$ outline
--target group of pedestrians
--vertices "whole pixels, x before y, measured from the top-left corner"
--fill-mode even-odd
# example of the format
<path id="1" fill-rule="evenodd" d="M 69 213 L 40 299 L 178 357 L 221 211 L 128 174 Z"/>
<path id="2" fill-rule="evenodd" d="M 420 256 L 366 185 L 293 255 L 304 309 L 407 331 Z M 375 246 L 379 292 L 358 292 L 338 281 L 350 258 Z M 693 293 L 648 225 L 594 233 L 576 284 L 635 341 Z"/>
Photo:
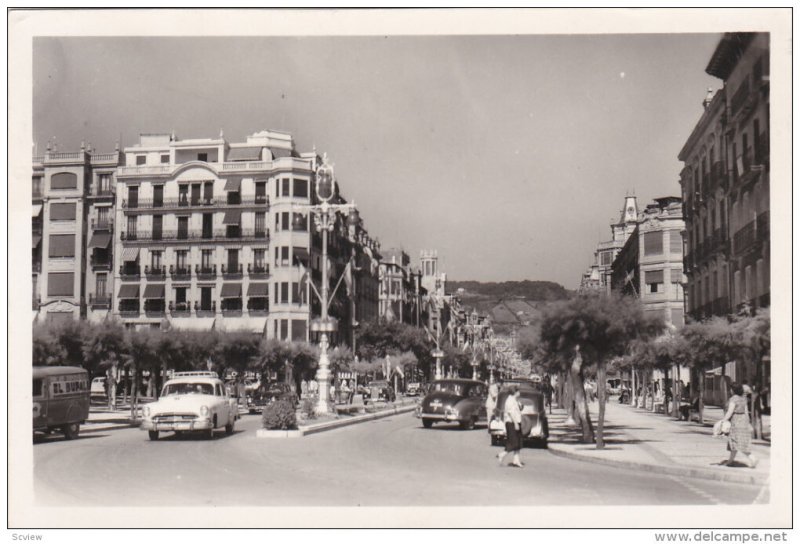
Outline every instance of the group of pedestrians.
<path id="1" fill-rule="evenodd" d="M 498 464 L 503 465 L 509 453 L 513 455 L 512 462 L 508 465 L 517 468 L 522 468 L 524 465 L 520 458 L 520 452 L 522 445 L 522 417 L 519 386 L 513 385 L 508 388 L 508 394 L 502 407 L 506 438 L 505 449 L 497 454 Z M 491 418 L 491 414 L 496 410 L 499 391 L 496 384 L 492 384 L 489 388 L 489 392 L 486 403 L 487 418 Z"/>

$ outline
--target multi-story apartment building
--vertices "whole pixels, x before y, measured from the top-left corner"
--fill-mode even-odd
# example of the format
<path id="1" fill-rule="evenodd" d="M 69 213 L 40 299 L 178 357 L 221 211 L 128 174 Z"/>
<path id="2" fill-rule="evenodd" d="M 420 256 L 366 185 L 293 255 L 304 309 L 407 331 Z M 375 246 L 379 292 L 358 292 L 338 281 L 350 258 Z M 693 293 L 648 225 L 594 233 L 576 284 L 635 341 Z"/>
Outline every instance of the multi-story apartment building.
<path id="1" fill-rule="evenodd" d="M 424 289 L 421 284 L 421 272 L 415 271 L 411 268 L 409 255 L 401 249 L 394 248 L 383 251 L 380 267 L 379 317 L 387 321 L 396 321 L 421 326 L 421 302 Z"/>
<path id="2" fill-rule="evenodd" d="M 99 155 L 82 145 L 80 152 L 58 152 L 49 148 L 43 157 L 34 157 L 32 181 L 33 187 L 32 257 L 33 265 L 33 300 L 34 320 L 53 321 L 84 318 L 92 320 L 105 319 L 111 307 L 110 295 L 113 290 L 111 240 L 113 229 L 114 183 L 115 171 L 120 161 L 119 151 Z"/>
<path id="3" fill-rule="evenodd" d="M 422 250 L 420 254 L 421 267 L 421 277 L 420 282 L 426 294 L 423 305 L 427 318 L 423 324 L 434 334 L 443 335 L 448 325 L 450 317 L 450 307 L 452 300 L 452 296 L 446 294 L 446 273 L 438 271 L 438 252 L 434 250 Z M 452 334 L 453 329 L 449 328 L 451 332 L 450 343 L 454 341 Z"/>
<path id="4" fill-rule="evenodd" d="M 315 154 L 297 155 L 290 135 L 266 130 L 248 137 L 245 143 L 228 143 L 224 138 L 180 140 L 169 134 L 142 135 L 138 144 L 125 149 L 125 165 L 117 170 L 117 221 L 114 314 L 129 326 L 169 326 L 184 328 L 251 331 L 283 339 L 308 339 L 309 300 L 298 287 L 305 270 L 295 264 L 307 259 L 309 244 L 309 220 L 304 214 L 301 228 L 292 224 L 293 205 L 307 205 L 310 201 L 310 186 L 316 160 Z"/>
<path id="5" fill-rule="evenodd" d="M 769 306 L 770 296 L 769 162 L 769 35 L 764 33 L 725 33 L 707 65 L 706 72 L 724 81 L 724 88 L 704 101 L 704 112 L 679 154 L 679 159 L 684 162 L 681 183 L 687 226 L 687 241 L 685 265 L 688 282 L 688 312 L 697 319 L 713 315 L 723 315 L 741 310 Z"/>
<path id="6" fill-rule="evenodd" d="M 610 292 L 611 286 L 612 265 L 616 257 L 636 227 L 639 214 L 636 196 L 626 196 L 623 209 L 620 214 L 620 220 L 610 225 L 612 236 L 610 240 L 599 243 L 594 255 L 594 262 L 582 276 L 579 291 L 598 290 Z"/>
<path id="7" fill-rule="evenodd" d="M 658 315 L 667 323 L 680 328 L 684 323 L 683 260 L 683 240 L 684 222 L 680 197 L 664 197 L 647 206 L 639 218 L 638 224 L 612 264 L 611 285 L 613 289 L 640 298 L 646 312 Z"/>

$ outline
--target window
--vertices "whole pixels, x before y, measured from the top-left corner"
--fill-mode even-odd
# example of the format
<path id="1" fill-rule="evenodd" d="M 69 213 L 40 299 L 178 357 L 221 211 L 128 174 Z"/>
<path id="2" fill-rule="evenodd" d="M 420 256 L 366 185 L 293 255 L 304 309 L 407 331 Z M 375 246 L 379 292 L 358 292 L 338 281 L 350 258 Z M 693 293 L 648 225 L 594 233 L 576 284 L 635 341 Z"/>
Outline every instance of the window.
<path id="1" fill-rule="evenodd" d="M 206 204 L 211 204 L 213 200 L 213 190 L 214 186 L 213 182 L 205 182 L 203 185 L 203 202 Z"/>
<path id="2" fill-rule="evenodd" d="M 289 212 L 282 212 L 281 215 L 281 229 L 285 231 L 290 229 L 290 227 Z"/>
<path id="3" fill-rule="evenodd" d="M 683 248 L 683 241 L 682 236 L 680 231 L 676 230 L 671 230 L 673 231 L 669 231 L 670 253 L 682 254 Z"/>
<path id="4" fill-rule="evenodd" d="M 140 155 L 136 156 L 136 165 L 138 166 L 145 165 L 146 163 L 146 156 L 144 155 Z"/>
<path id="5" fill-rule="evenodd" d="M 289 320 L 280 320 L 280 328 L 281 334 L 280 338 L 284 340 L 288 340 L 289 334 L 288 330 Z"/>
<path id="6" fill-rule="evenodd" d="M 663 254 L 663 233 L 660 231 L 656 232 L 652 232 L 644 233 L 644 255 L 658 255 Z"/>
<path id="7" fill-rule="evenodd" d="M 266 232 L 266 212 L 255 212 L 255 235 L 258 237 L 263 237 Z"/>
<path id="8" fill-rule="evenodd" d="M 191 205 L 196 206 L 200 204 L 201 200 L 201 188 L 202 188 L 201 184 L 191 184 Z"/>
<path id="9" fill-rule="evenodd" d="M 160 270 L 161 266 L 162 258 L 162 251 L 150 251 L 151 259 L 151 268 L 155 271 Z"/>
<path id="10" fill-rule="evenodd" d="M 294 179 L 293 190 L 293 196 L 297 197 L 308 198 L 308 181 L 303 179 Z"/>
<path id="11" fill-rule="evenodd" d="M 204 213 L 202 217 L 202 238 L 209 239 L 213 237 L 213 213 Z"/>
<path id="12" fill-rule="evenodd" d="M 275 267 L 280 266 L 280 249 L 277 245 L 275 248 Z M 277 301 L 277 297 L 276 295 L 276 299 Z"/>
<path id="13" fill-rule="evenodd" d="M 76 218 L 76 203 L 72 202 L 73 203 L 52 203 L 50 206 L 50 221 L 74 221 Z"/>
<path id="14" fill-rule="evenodd" d="M 185 270 L 187 267 L 187 250 L 178 250 L 174 253 L 176 253 L 176 268 L 179 270 Z"/>
<path id="15" fill-rule="evenodd" d="M 288 303 L 290 302 L 289 297 L 289 283 L 287 282 L 281 282 L 281 286 L 280 301 L 282 303 Z"/>
<path id="16" fill-rule="evenodd" d="M 58 235 L 50 235 L 49 240 L 49 257 L 54 258 L 71 258 L 75 256 L 75 234 L 60 234 Z"/>
<path id="17" fill-rule="evenodd" d="M 160 157 L 160 162 L 163 164 L 169 164 L 170 160 L 170 155 L 166 154 L 162 154 Z"/>
<path id="18" fill-rule="evenodd" d="M 201 257 L 201 267 L 206 270 L 212 269 L 213 254 L 213 250 L 202 250 Z"/>
<path id="19" fill-rule="evenodd" d="M 187 287 L 175 287 L 175 301 L 178 305 L 186 303 L 186 297 Z"/>
<path id="20" fill-rule="evenodd" d="M 109 213 L 110 207 L 97 207 L 97 228 L 109 228 Z"/>
<path id="21" fill-rule="evenodd" d="M 679 284 L 682 283 L 683 279 L 683 274 L 682 270 L 678 269 L 671 269 L 670 271 L 670 275 L 671 283 L 675 283 Z"/>
<path id="22" fill-rule="evenodd" d="M 77 175 L 70 172 L 62 172 L 51 175 L 51 189 L 77 189 Z"/>
<path id="23" fill-rule="evenodd" d="M 254 266 L 258 269 L 263 269 L 265 264 L 264 260 L 265 260 L 265 249 L 253 249 L 253 256 Z"/>
<path id="24" fill-rule="evenodd" d="M 601 263 L 599 263 L 603 266 L 607 266 L 612 264 L 612 260 L 611 258 L 612 254 L 613 253 L 605 251 L 607 252 L 601 252 Z"/>
<path id="25" fill-rule="evenodd" d="M 34 197 L 40 197 L 42 193 L 42 177 L 33 177 L 32 180 L 33 185 L 32 188 L 32 193 Z"/>
<path id="26" fill-rule="evenodd" d="M 291 322 L 292 324 L 291 339 L 295 341 L 305 341 L 306 337 L 306 328 L 307 328 L 305 320 L 292 320 Z"/>
<path id="27" fill-rule="evenodd" d="M 153 207 L 158 208 L 163 207 L 163 193 L 164 189 L 163 185 L 155 185 L 153 188 Z"/>
<path id="28" fill-rule="evenodd" d="M 276 198 L 280 197 L 280 185 L 278 180 L 275 180 L 276 196 Z"/>
<path id="29" fill-rule="evenodd" d="M 182 216 L 178 218 L 178 226 L 177 239 L 188 239 L 188 232 L 189 216 Z"/>
<path id="30" fill-rule="evenodd" d="M 197 160 L 200 161 L 204 162 L 208 162 L 208 154 L 206 153 L 198 153 L 197 156 Z"/>
<path id="31" fill-rule="evenodd" d="M 208 311 L 212 309 L 212 287 L 201 287 L 201 297 L 200 306 L 201 310 Z"/>
<path id="32" fill-rule="evenodd" d="M 107 275 L 104 273 L 100 273 L 96 275 L 96 282 L 95 293 L 97 297 L 105 297 L 107 294 Z"/>
<path id="33" fill-rule="evenodd" d="M 283 178 L 281 181 L 282 187 L 282 196 L 284 197 L 288 197 L 291 195 L 290 188 L 291 179 L 287 178 Z"/>
<path id="34" fill-rule="evenodd" d="M 289 256 L 290 252 L 290 248 L 287 246 L 283 247 L 281 247 L 281 265 L 284 266 L 288 266 L 290 263 L 290 258 Z"/>
<path id="35" fill-rule="evenodd" d="M 179 185 L 179 206 L 187 206 L 188 202 L 189 186 L 184 184 L 185 185 Z"/>
<path id="36" fill-rule="evenodd" d="M 238 271 L 239 265 L 239 249 L 228 249 L 228 258 L 227 262 L 228 268 L 229 273 L 234 273 Z"/>
<path id="37" fill-rule="evenodd" d="M 664 270 L 656 270 L 654 271 L 645 271 L 645 283 L 647 287 L 647 293 L 661 293 L 665 290 L 663 289 L 664 277 Z"/>
<path id="38" fill-rule="evenodd" d="M 128 189 L 128 204 L 127 202 L 129 208 L 138 208 L 138 198 L 139 186 L 129 186 Z"/>
<path id="39" fill-rule="evenodd" d="M 41 379 L 34 379 L 33 382 L 33 394 L 32 392 L 33 397 L 41 397 L 43 394 L 43 380 Z"/>
<path id="40" fill-rule="evenodd" d="M 71 272 L 67 273 L 48 273 L 48 284 L 47 295 L 51 297 L 56 296 L 63 296 L 72 297 L 74 294 L 74 273 Z"/>
<path id="41" fill-rule="evenodd" d="M 256 203 L 266 203 L 266 181 L 255 181 L 255 199 Z"/>
<path id="42" fill-rule="evenodd" d="M 152 240 L 162 240 L 163 215 L 153 215 L 153 223 Z"/>
<path id="43" fill-rule="evenodd" d="M 105 173 L 107 174 L 99 174 L 98 178 L 99 184 L 99 189 L 98 194 L 110 194 L 111 190 L 111 174 Z"/>

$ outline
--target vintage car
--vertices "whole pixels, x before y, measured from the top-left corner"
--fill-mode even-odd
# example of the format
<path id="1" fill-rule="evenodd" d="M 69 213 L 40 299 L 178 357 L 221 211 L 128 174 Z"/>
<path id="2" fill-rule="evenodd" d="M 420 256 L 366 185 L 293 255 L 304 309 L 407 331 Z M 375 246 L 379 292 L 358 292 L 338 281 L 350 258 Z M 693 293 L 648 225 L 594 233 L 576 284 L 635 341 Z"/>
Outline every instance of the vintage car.
<path id="1" fill-rule="evenodd" d="M 91 398 L 101 398 L 105 399 L 107 396 L 106 385 L 105 387 L 106 377 L 95 377 L 91 382 L 90 390 L 90 394 Z"/>
<path id="2" fill-rule="evenodd" d="M 521 427 L 523 438 L 523 443 L 533 441 L 546 448 L 549 432 L 548 422 L 545 409 L 543 393 L 531 387 L 520 386 L 520 396 L 519 401 L 522 406 L 522 423 Z M 496 407 L 490 419 L 488 427 L 492 445 L 499 445 L 504 442 L 506 434 L 505 425 L 503 421 L 503 408 L 509 394 L 508 389 L 503 388 L 498 395 Z"/>
<path id="3" fill-rule="evenodd" d="M 277 400 L 288 400 L 294 407 L 299 403 L 299 399 L 289 383 L 276 382 L 258 388 L 253 394 L 248 397 L 248 412 L 252 414 L 262 411 L 266 405 Z"/>
<path id="4" fill-rule="evenodd" d="M 416 382 L 412 382 L 407 384 L 406 391 L 406 396 L 418 396 L 421 391 L 421 384 Z"/>
<path id="5" fill-rule="evenodd" d="M 364 403 L 381 401 L 388 402 L 395 402 L 396 397 L 394 389 L 388 381 L 384 380 L 378 380 L 372 381 L 367 385 L 367 392 L 364 396 Z"/>
<path id="6" fill-rule="evenodd" d="M 207 439 L 213 438 L 214 430 L 223 426 L 227 435 L 233 434 L 235 421 L 239 418 L 236 402 L 226 391 L 224 382 L 213 372 L 177 372 L 164 384 L 161 395 L 158 401 L 143 406 L 143 419 L 140 429 L 148 431 L 150 440 L 157 440 L 161 431 L 172 431 L 176 433 L 201 431 Z"/>
<path id="7" fill-rule="evenodd" d="M 501 386 L 506 388 L 512 385 L 516 385 L 522 389 L 527 388 L 532 389 L 538 391 L 543 391 L 543 385 L 541 380 L 537 380 L 529 378 L 521 377 L 513 377 L 501 380 Z"/>
<path id="8" fill-rule="evenodd" d="M 88 372 L 81 367 L 54 366 L 52 367 L 33 367 L 33 431 L 48 433 L 57 430 L 63 433 L 66 439 L 70 440 L 78 436 L 80 425 L 88 418 L 90 401 L 90 389 Z"/>
<path id="9" fill-rule="evenodd" d="M 458 422 L 463 429 L 472 429 L 478 423 L 486 423 L 486 412 L 485 403 L 487 392 L 485 384 L 477 380 L 461 379 L 444 379 L 434 381 L 430 386 L 427 394 L 416 408 L 416 417 L 420 418 L 424 427 L 429 428 L 436 422 Z"/>

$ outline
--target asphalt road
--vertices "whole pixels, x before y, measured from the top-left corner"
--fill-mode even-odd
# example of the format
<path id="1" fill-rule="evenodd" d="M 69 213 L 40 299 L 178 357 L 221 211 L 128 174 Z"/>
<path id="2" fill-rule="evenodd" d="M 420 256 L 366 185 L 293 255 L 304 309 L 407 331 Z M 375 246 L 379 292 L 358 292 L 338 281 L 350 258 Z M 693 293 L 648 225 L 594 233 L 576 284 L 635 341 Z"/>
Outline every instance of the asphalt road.
<path id="1" fill-rule="evenodd" d="M 151 506 L 390 506 L 567 505 L 748 504 L 769 500 L 760 487 L 646 474 L 556 457 L 546 450 L 524 449 L 522 455 L 525 468 L 500 467 L 493 456 L 500 449 L 491 447 L 485 427 L 466 432 L 445 424 L 425 430 L 412 414 L 404 414 L 296 439 L 256 439 L 255 432 L 260 424 L 259 416 L 243 416 L 231 437 L 219 432 L 214 440 L 167 434 L 155 442 L 149 441 L 146 433 L 137 429 L 123 429 L 82 435 L 72 442 L 55 435 L 34 445 L 34 491 L 38 505 Z"/>

